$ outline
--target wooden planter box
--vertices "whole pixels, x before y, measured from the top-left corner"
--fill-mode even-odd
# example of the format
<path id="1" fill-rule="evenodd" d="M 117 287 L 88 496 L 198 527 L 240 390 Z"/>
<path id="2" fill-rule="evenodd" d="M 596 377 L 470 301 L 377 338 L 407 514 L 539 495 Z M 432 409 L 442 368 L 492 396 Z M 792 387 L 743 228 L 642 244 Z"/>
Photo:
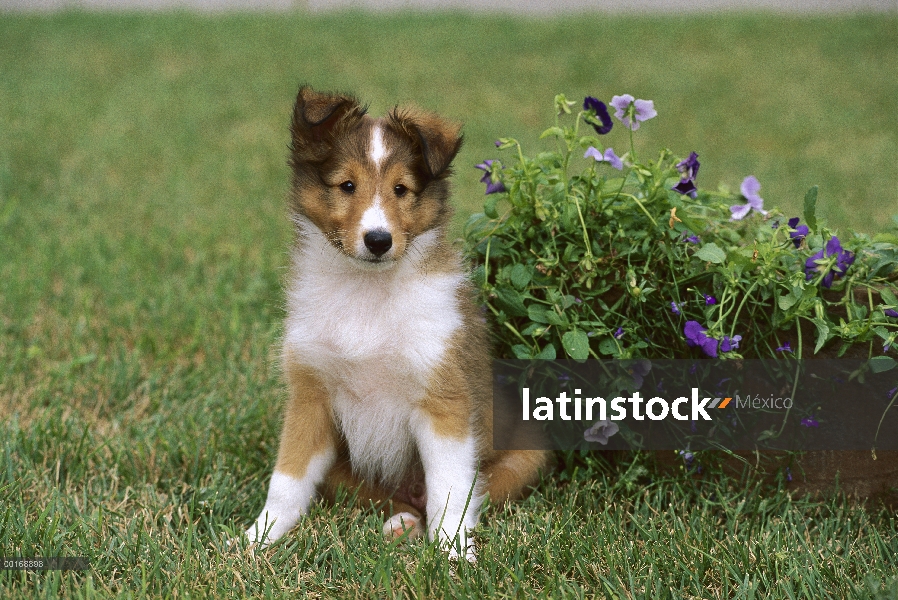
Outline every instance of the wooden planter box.
<path id="1" fill-rule="evenodd" d="M 719 453 L 716 458 L 721 463 L 725 472 L 739 477 L 746 468 L 751 468 L 772 482 L 788 468 L 792 480 L 787 482 L 787 488 L 799 495 L 824 496 L 841 492 L 853 499 L 881 502 L 894 509 L 898 509 L 898 451 L 844 450 L 812 451 L 793 454 L 771 451 L 762 451 L 758 453 L 736 452 L 744 461 Z M 806 352 L 805 359 L 838 359 L 842 343 L 833 339 L 815 355 L 811 355 L 817 331 L 813 325 L 802 321 L 802 335 Z M 679 472 L 684 462 L 675 453 L 668 451 L 651 452 L 660 470 L 671 473 Z M 864 360 L 870 355 L 868 345 L 856 345 L 849 348 L 840 358 Z M 866 304 L 869 302 L 866 290 L 855 290 L 855 302 Z M 823 295 L 829 301 L 839 301 L 843 294 L 826 291 Z M 882 355 L 882 346 L 874 342 L 873 356 Z M 622 458 L 626 453 L 610 452 L 612 460 Z M 780 337 L 791 337 L 795 348 L 795 333 L 783 332 Z M 879 295 L 874 293 L 873 302 L 879 302 Z M 703 477 L 700 473 L 693 472 L 692 477 Z"/>
<path id="2" fill-rule="evenodd" d="M 721 454 L 714 455 L 726 473 L 733 476 L 741 476 L 747 468 L 753 470 L 771 484 L 788 471 L 792 479 L 786 483 L 787 489 L 799 496 L 823 497 L 841 492 L 853 500 L 867 500 L 877 503 L 882 503 L 893 509 L 898 509 L 898 451 L 877 451 L 875 460 L 870 451 L 845 451 L 814 451 L 791 455 L 775 452 L 737 453 L 744 461 Z M 671 474 L 681 473 L 682 459 L 669 451 L 650 453 L 660 471 Z M 694 467 L 690 472 L 690 477 L 699 478 L 705 476 L 706 469 L 700 473 Z M 612 460 L 623 457 L 624 453 L 619 453 Z"/>

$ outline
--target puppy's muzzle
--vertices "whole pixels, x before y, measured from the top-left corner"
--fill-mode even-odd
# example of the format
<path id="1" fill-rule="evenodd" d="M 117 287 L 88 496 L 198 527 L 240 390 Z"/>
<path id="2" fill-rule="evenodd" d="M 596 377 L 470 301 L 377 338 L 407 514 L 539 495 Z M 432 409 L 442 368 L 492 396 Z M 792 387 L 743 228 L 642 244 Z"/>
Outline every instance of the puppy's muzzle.
<path id="1" fill-rule="evenodd" d="M 392 248 L 392 237 L 390 233 L 383 229 L 376 229 L 365 233 L 363 240 L 366 247 L 375 257 L 380 257 Z"/>

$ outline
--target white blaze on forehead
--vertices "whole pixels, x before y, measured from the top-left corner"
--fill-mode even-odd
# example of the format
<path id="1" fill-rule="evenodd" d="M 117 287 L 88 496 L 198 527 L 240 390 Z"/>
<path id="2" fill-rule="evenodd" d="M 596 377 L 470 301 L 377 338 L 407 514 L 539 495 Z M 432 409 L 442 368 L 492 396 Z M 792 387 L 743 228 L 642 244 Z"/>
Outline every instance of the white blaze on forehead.
<path id="1" fill-rule="evenodd" d="M 384 144 L 381 126 L 375 126 L 373 130 L 369 153 L 370 158 L 376 167 L 380 168 L 380 163 L 387 154 L 387 149 Z"/>
<path id="2" fill-rule="evenodd" d="M 373 204 L 363 214 L 360 223 L 362 234 L 368 233 L 377 229 L 381 229 L 389 231 L 389 226 L 386 215 L 382 208 L 379 195 L 375 195 Z"/>

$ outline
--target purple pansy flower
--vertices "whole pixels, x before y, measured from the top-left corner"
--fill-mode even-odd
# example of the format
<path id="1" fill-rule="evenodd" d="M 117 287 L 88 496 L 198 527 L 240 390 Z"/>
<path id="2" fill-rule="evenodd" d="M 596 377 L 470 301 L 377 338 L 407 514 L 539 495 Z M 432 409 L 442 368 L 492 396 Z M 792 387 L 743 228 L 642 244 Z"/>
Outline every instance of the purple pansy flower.
<path id="1" fill-rule="evenodd" d="M 710 295 L 703 294 L 703 295 L 706 305 L 712 305 L 716 304 L 716 298 Z"/>
<path id="2" fill-rule="evenodd" d="M 595 147 L 590 146 L 586 151 L 583 158 L 592 158 L 599 162 L 607 162 L 616 169 L 621 170 L 623 169 L 622 159 L 615 154 L 612 148 L 607 148 L 604 153 L 600 153 Z"/>
<path id="3" fill-rule="evenodd" d="M 605 104 L 594 97 L 588 96 L 584 99 L 583 110 L 593 110 L 597 119 L 601 122 L 601 126 L 595 123 L 590 123 L 599 135 L 607 134 L 613 128 L 613 122 Z"/>
<path id="4" fill-rule="evenodd" d="M 680 309 L 685 302 L 677 303 L 675 301 L 671 301 L 670 306 L 671 304 L 671 310 L 674 315 L 678 315 L 678 317 L 681 313 Z"/>
<path id="5" fill-rule="evenodd" d="M 670 189 L 682 194 L 690 196 L 692 198 L 697 198 L 697 189 L 694 182 L 700 166 L 697 153 L 692 152 L 688 158 L 678 163 L 676 167 L 681 174 L 681 181 Z"/>
<path id="6" fill-rule="evenodd" d="M 588 429 L 584 433 L 584 439 L 589 442 L 596 442 L 603 445 L 607 444 L 609 438 L 619 431 L 619 426 L 614 422 L 606 419 L 596 422 Z"/>
<path id="7" fill-rule="evenodd" d="M 898 311 L 897 311 L 893 309 L 884 309 L 884 314 L 888 317 L 894 318 L 898 318 Z"/>
<path id="8" fill-rule="evenodd" d="M 737 349 L 742 338 L 742 336 L 738 335 L 731 337 L 725 335 L 722 340 L 720 346 L 720 350 L 723 352 L 728 352 Z"/>
<path id="9" fill-rule="evenodd" d="M 898 394 L 898 386 L 895 387 L 888 391 L 886 395 L 887 399 L 891 399 L 897 392 Z"/>
<path id="10" fill-rule="evenodd" d="M 634 131 L 639 129 L 640 123 L 657 116 L 657 112 L 654 108 L 653 101 L 638 99 L 634 99 L 633 95 L 626 94 L 618 96 L 614 96 L 610 102 L 611 106 L 615 108 L 615 117 L 622 122 L 624 126 Z M 630 119 L 631 107 L 633 107 L 632 114 L 633 120 Z"/>
<path id="11" fill-rule="evenodd" d="M 614 338 L 618 340 L 622 338 L 624 334 L 624 331 L 622 327 L 619 327 L 613 335 Z"/>
<path id="12" fill-rule="evenodd" d="M 776 352 L 793 352 L 789 341 L 787 341 L 783 344 L 784 345 L 777 348 L 776 347 Z"/>
<path id="13" fill-rule="evenodd" d="M 713 358 L 717 358 L 718 340 L 708 337 L 705 333 L 706 329 L 702 328 L 700 324 L 696 321 L 687 321 L 684 328 L 684 332 L 688 345 L 692 347 L 700 347 L 706 355 Z"/>
<path id="14" fill-rule="evenodd" d="M 481 183 L 485 183 L 487 185 L 485 193 L 487 195 L 506 191 L 504 184 L 500 181 L 493 181 L 492 176 L 492 166 L 495 161 L 487 158 L 483 163 L 474 166 L 486 172 L 480 180 Z"/>
<path id="15" fill-rule="evenodd" d="M 696 179 L 700 164 L 698 160 L 698 153 L 692 152 L 688 158 L 676 164 L 676 167 L 681 174 L 683 174 L 683 178 L 692 180 Z"/>
<path id="16" fill-rule="evenodd" d="M 843 249 L 839 240 L 835 235 L 827 243 L 824 249 L 807 259 L 805 266 L 807 280 L 811 279 L 819 273 L 824 272 L 827 268 L 829 263 L 824 260 L 831 257 L 836 257 L 835 263 L 829 269 L 823 277 L 822 284 L 825 288 L 830 288 L 836 275 L 842 276 L 853 263 L 856 255 Z M 823 261 L 824 264 L 818 264 L 818 261 Z"/>
<path id="17" fill-rule="evenodd" d="M 801 419 L 801 425 L 808 428 L 813 427 L 819 427 L 818 421 L 813 417 L 808 417 Z"/>
<path id="18" fill-rule="evenodd" d="M 694 454 L 689 451 L 683 451 L 679 451 L 679 455 L 683 458 L 684 462 L 687 467 L 691 466 L 694 459 Z"/>
<path id="19" fill-rule="evenodd" d="M 747 204 L 738 205 L 734 205 L 730 207 L 732 215 L 731 220 L 741 220 L 753 209 L 764 215 L 768 213 L 763 209 L 763 199 L 758 195 L 761 185 L 755 177 L 750 175 L 744 179 L 740 187 L 740 191 L 743 197 L 747 200 Z"/>
<path id="20" fill-rule="evenodd" d="M 634 378 L 634 384 L 637 389 L 641 387 L 644 381 L 644 377 L 651 371 L 651 362 L 645 359 L 641 359 L 634 362 L 626 371 Z"/>
<path id="21" fill-rule="evenodd" d="M 683 179 L 677 184 L 671 188 L 673 190 L 681 194 L 686 195 L 692 198 L 697 198 L 697 189 L 692 179 Z"/>
<path id="22" fill-rule="evenodd" d="M 798 225 L 800 219 L 799 217 L 796 217 L 789 219 L 788 224 L 790 228 L 794 230 L 789 234 L 794 244 L 795 248 L 799 248 L 803 239 L 809 234 L 809 227 L 806 225 Z"/>

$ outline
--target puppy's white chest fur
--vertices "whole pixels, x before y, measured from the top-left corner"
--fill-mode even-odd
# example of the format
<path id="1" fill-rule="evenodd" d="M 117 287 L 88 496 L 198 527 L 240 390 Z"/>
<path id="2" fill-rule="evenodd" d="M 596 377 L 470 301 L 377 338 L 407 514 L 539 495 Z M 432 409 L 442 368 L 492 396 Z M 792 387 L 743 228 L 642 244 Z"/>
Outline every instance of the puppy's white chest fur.
<path id="1" fill-rule="evenodd" d="M 342 255 L 328 243 L 317 229 L 310 225 L 305 243 L 297 253 L 295 276 L 288 293 L 288 313 L 285 335 L 285 347 L 305 364 L 316 369 L 324 381 L 330 395 L 335 419 L 347 442 L 354 469 L 365 477 L 397 484 L 415 456 L 409 421 L 416 404 L 423 396 L 430 376 L 443 357 L 450 338 L 462 323 L 456 295 L 464 275 L 451 273 L 427 274 L 414 261 L 415 252 L 389 270 L 364 270 Z M 414 241 L 422 254 L 433 241 L 424 235 Z"/>

